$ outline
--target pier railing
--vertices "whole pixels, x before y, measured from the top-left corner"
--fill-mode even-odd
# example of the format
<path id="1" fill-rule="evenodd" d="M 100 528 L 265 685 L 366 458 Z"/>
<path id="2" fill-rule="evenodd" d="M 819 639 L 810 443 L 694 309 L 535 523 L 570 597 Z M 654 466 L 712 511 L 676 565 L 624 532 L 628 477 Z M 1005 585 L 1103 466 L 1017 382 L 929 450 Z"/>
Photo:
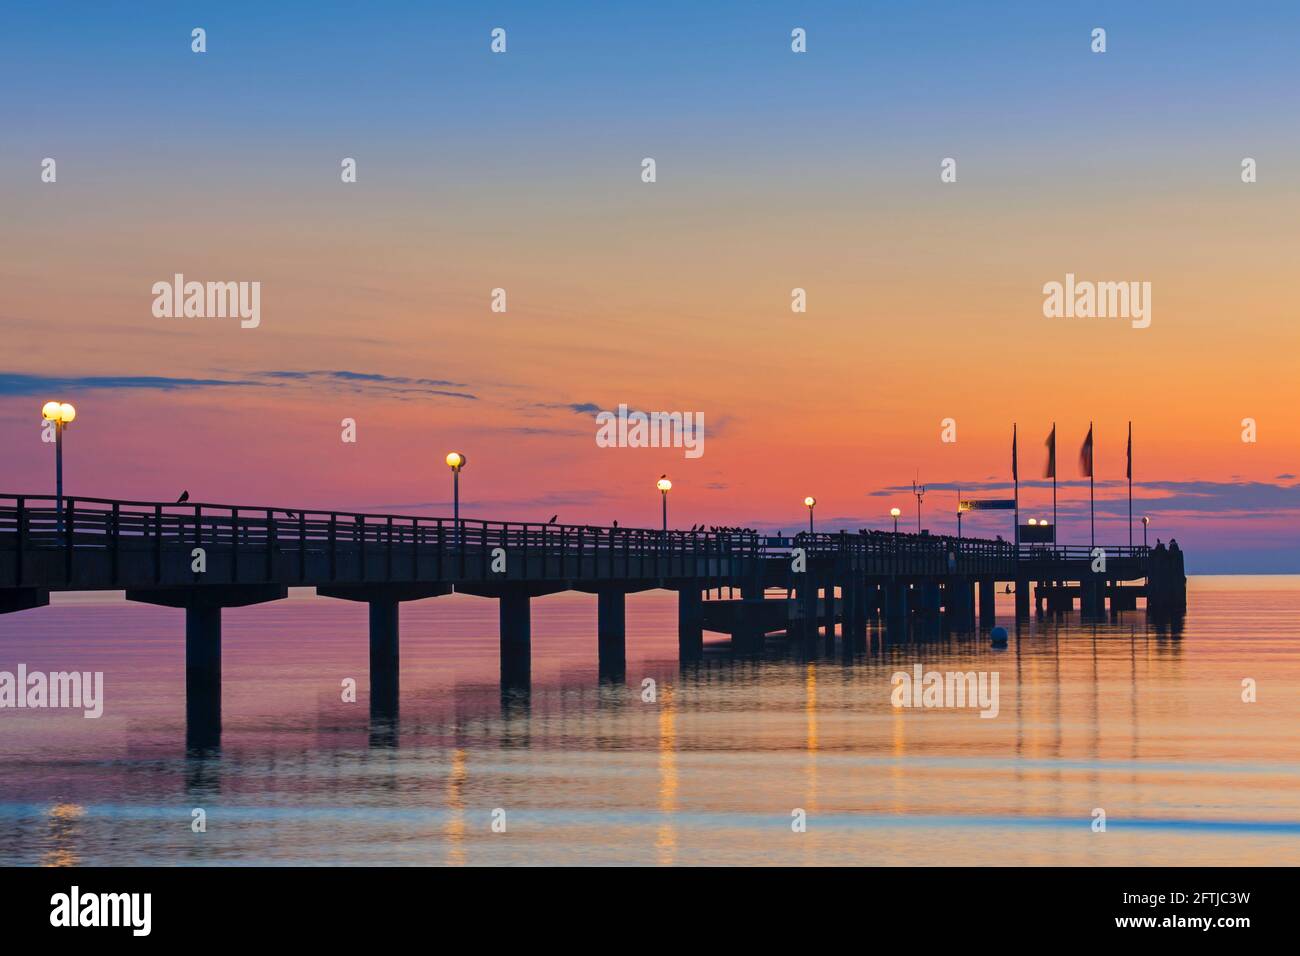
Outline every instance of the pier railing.
<path id="1" fill-rule="evenodd" d="M 714 559 L 787 559 L 798 548 L 810 559 L 845 558 L 879 572 L 1007 574 L 1025 566 L 1084 563 L 1093 557 L 1089 546 L 1016 545 L 1005 540 L 871 531 L 771 536 L 735 529 L 689 531 L 439 517 L 190 502 L 184 504 L 66 496 L 61 519 L 53 495 L 0 495 L 0 554 L 13 553 L 0 574 L 0 587 L 70 585 L 76 577 L 90 583 L 104 578 L 107 586 L 138 577 L 152 564 L 154 581 L 163 582 L 165 563 L 187 562 L 192 548 L 218 554 L 224 580 L 299 582 L 373 577 L 404 580 L 488 577 L 497 549 L 504 549 L 523 571 L 510 577 L 627 577 L 684 573 L 688 561 L 715 577 L 735 572 L 734 563 Z M 1148 548 L 1105 547 L 1107 558 L 1146 560 Z M 79 561 L 94 571 L 88 576 L 74 574 Z M 123 563 L 130 559 L 130 573 L 123 574 Z"/>
<path id="2" fill-rule="evenodd" d="M 402 577 L 446 578 L 489 573 L 495 549 L 504 549 L 525 569 L 536 566 L 536 559 L 550 559 L 555 576 L 581 576 L 595 557 L 611 576 L 621 563 L 624 574 L 657 573 L 674 558 L 753 558 L 760 554 L 757 534 L 746 532 L 698 532 L 434 517 L 190 502 L 182 504 L 75 497 L 63 499 L 62 523 L 52 496 L 0 495 L 0 551 L 18 552 L 13 578 L 0 585 L 22 585 L 24 552 L 63 553 L 67 581 L 72 578 L 73 556 L 96 553 L 109 559 L 109 578 L 116 582 L 122 554 L 152 550 L 160 579 L 164 552 L 195 548 L 214 549 L 229 558 L 231 580 L 240 580 L 239 564 L 262 560 L 266 566 L 265 580 L 275 577 L 285 555 L 298 555 L 302 579 L 306 579 L 308 556 L 327 558 L 331 581 L 344 555 L 365 568 L 377 560 L 391 573 L 394 561 L 403 565 Z"/>

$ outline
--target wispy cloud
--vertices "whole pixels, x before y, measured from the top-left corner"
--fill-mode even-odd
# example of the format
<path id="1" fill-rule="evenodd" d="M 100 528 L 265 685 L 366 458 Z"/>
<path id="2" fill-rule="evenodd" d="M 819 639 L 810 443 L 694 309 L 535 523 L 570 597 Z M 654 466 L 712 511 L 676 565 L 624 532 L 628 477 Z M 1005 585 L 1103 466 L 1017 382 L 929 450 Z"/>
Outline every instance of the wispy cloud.
<path id="1" fill-rule="evenodd" d="M 585 415 L 594 415 L 602 410 L 602 406 L 588 402 L 534 402 L 532 407 L 549 410 L 566 410 Z"/>
<path id="2" fill-rule="evenodd" d="M 359 393 L 377 393 L 400 399 L 433 396 L 475 401 L 479 396 L 462 389 L 469 387 L 464 383 L 438 379 L 395 376 L 346 370 L 272 370 L 244 373 L 244 377 L 214 378 L 127 375 L 109 376 L 58 376 L 0 372 L 0 396 L 34 395 L 50 391 L 93 390 L 155 390 L 168 391 L 222 388 L 280 388 L 300 385 Z"/>
<path id="3" fill-rule="evenodd" d="M 121 390 L 125 389 L 170 390 L 222 387 L 255 387 L 265 384 L 257 380 L 146 376 L 45 376 L 6 372 L 0 372 L 0 395 L 9 396 L 31 395 L 52 390 Z"/>

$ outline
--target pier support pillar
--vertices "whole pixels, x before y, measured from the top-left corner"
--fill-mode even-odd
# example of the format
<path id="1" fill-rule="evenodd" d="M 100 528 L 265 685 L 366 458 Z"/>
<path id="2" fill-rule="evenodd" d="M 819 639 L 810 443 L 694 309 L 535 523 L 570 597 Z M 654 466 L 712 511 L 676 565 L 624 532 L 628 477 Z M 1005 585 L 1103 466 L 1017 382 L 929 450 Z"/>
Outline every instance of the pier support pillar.
<path id="1" fill-rule="evenodd" d="M 603 589 L 598 592 L 598 670 L 603 675 L 620 675 L 625 671 L 626 655 L 626 593 L 618 589 Z"/>
<path id="2" fill-rule="evenodd" d="M 939 582 L 935 581 L 925 581 L 922 586 L 922 609 L 926 617 L 937 621 L 940 613 L 942 598 Z"/>
<path id="3" fill-rule="evenodd" d="M 399 603 L 394 600 L 377 600 L 368 602 L 369 614 L 369 656 L 370 708 L 372 717 L 391 719 L 397 717 L 399 694 Z"/>
<path id="4" fill-rule="evenodd" d="M 844 633 L 846 644 L 856 649 L 864 649 L 866 640 L 867 618 L 867 588 L 855 574 L 851 574 L 846 580 L 844 591 L 846 598 Z"/>
<path id="5" fill-rule="evenodd" d="M 502 592 L 500 599 L 500 662 L 501 684 L 503 688 L 522 688 L 529 686 L 531 667 L 531 631 L 530 594 L 524 589 L 510 589 Z"/>
<path id="6" fill-rule="evenodd" d="M 837 609 L 834 577 L 827 577 L 823 583 L 823 598 L 821 618 L 822 631 L 828 648 L 833 648 L 835 640 Z"/>
<path id="7" fill-rule="evenodd" d="M 996 617 L 996 600 L 995 596 L 997 583 L 993 578 L 983 578 L 979 584 L 979 628 L 984 629 L 990 629 L 995 625 Z"/>
<path id="8" fill-rule="evenodd" d="M 1080 581 L 1080 590 L 1081 594 L 1080 605 L 1082 616 L 1086 618 L 1095 618 L 1104 617 L 1105 613 L 1103 579 L 1095 575 L 1087 575 Z"/>
<path id="9" fill-rule="evenodd" d="M 699 661 L 703 655 L 702 594 L 699 586 L 688 586 L 678 590 L 678 626 L 679 662 Z"/>
<path id="10" fill-rule="evenodd" d="M 798 596 L 800 604 L 801 639 L 806 640 L 811 640 L 816 637 L 817 631 L 818 607 L 818 584 L 815 576 L 810 569 L 804 576 L 798 591 Z"/>
<path id="11" fill-rule="evenodd" d="M 1017 578 L 1015 582 L 1015 615 L 1017 620 L 1024 620 L 1030 618 L 1030 581 L 1026 578 Z"/>
<path id="12" fill-rule="evenodd" d="M 891 631 L 903 632 L 907 629 L 909 610 L 908 604 L 910 591 L 906 582 L 898 581 L 890 581 L 884 588 L 887 628 Z"/>
<path id="13" fill-rule="evenodd" d="M 852 647 L 856 599 L 854 583 L 850 575 L 844 574 L 840 579 L 841 601 L 840 605 L 841 621 L 841 635 L 845 651 Z"/>
<path id="14" fill-rule="evenodd" d="M 201 749 L 219 745 L 221 721 L 221 606 L 197 605 L 186 608 L 186 707 L 187 747 Z"/>
<path id="15" fill-rule="evenodd" d="M 972 612 L 973 598 L 970 593 L 970 583 L 964 579 L 950 576 L 943 583 L 943 622 L 946 629 L 953 631 L 961 632 L 969 630 Z"/>
<path id="16" fill-rule="evenodd" d="M 183 587 L 128 589 L 125 596 L 128 601 L 184 609 L 186 613 L 186 740 L 189 749 L 214 749 L 220 745 L 221 721 L 221 610 L 227 607 L 240 607 L 282 599 L 287 596 L 287 587 L 259 583 L 255 585 L 210 585 L 199 588 Z"/>
<path id="17" fill-rule="evenodd" d="M 370 715 L 373 720 L 390 721 L 397 719 L 399 707 L 399 651 L 400 643 L 399 610 L 400 602 L 444 595 L 451 592 L 451 585 L 377 582 L 373 584 L 320 586 L 316 592 L 321 596 L 368 604 L 369 630 Z"/>
<path id="18" fill-rule="evenodd" d="M 49 605 L 49 590 L 34 588 L 16 588 L 0 591 L 0 614 L 13 612 L 45 606 Z"/>
<path id="19" fill-rule="evenodd" d="M 751 583 L 741 586 L 741 603 L 737 608 L 732 633 L 732 646 L 734 651 L 744 654 L 759 654 L 764 650 L 766 625 L 765 610 L 765 588 L 760 584 Z"/>

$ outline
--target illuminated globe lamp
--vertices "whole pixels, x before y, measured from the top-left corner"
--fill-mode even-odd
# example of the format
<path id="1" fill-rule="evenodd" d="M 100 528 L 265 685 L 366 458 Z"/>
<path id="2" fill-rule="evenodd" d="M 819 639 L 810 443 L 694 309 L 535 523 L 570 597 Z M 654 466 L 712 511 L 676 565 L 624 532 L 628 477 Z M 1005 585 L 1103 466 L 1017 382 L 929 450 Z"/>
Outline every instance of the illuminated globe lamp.
<path id="1" fill-rule="evenodd" d="M 76 412 L 74 406 L 69 403 L 62 403 L 55 401 L 50 401 L 45 403 L 42 409 L 43 420 L 53 422 L 59 425 L 68 425 L 75 419 Z"/>
<path id="2" fill-rule="evenodd" d="M 42 420 L 55 424 L 56 433 L 56 521 L 58 533 L 62 537 L 64 525 L 63 502 L 63 476 L 62 455 L 63 431 L 76 417 L 75 407 L 70 403 L 54 401 L 47 401 L 42 408 Z"/>
<path id="3" fill-rule="evenodd" d="M 803 502 L 805 506 L 809 509 L 809 533 L 814 534 L 814 510 L 816 502 L 815 498 L 811 496 L 806 496 Z"/>
<path id="4" fill-rule="evenodd" d="M 890 514 L 894 521 L 894 533 L 898 534 L 898 521 L 901 514 L 901 509 L 897 507 L 893 507 L 890 511 Z"/>
<path id="5" fill-rule="evenodd" d="M 467 459 L 465 455 L 455 450 L 446 455 L 445 462 L 451 468 L 453 475 L 453 516 L 457 539 L 460 539 L 459 496 L 459 475 L 461 471 L 467 464 Z"/>
<path id="6" fill-rule="evenodd" d="M 668 530 L 667 517 L 667 493 L 672 487 L 672 481 L 664 474 L 656 481 L 656 488 L 661 492 L 662 502 L 662 516 L 663 520 L 662 527 L 665 532 Z"/>

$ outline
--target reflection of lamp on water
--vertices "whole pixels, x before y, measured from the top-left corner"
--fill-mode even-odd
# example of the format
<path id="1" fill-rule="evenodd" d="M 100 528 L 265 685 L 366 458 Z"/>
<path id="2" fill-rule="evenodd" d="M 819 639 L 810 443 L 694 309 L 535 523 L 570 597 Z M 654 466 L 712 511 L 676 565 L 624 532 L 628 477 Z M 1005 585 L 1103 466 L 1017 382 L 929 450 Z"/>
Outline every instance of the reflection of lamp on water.
<path id="1" fill-rule="evenodd" d="M 664 473 L 657 481 L 655 486 L 660 490 L 662 499 L 662 519 L 663 523 L 662 527 L 665 532 L 668 530 L 667 515 L 667 506 L 666 501 L 668 492 L 672 487 L 672 483 Z"/>
<path id="2" fill-rule="evenodd" d="M 63 536 L 63 517 L 62 440 L 64 428 L 74 420 L 76 411 L 72 404 L 50 401 L 45 403 L 42 409 L 43 420 L 54 424 L 56 431 L 56 517 L 58 535 Z"/>
<path id="3" fill-rule="evenodd" d="M 811 496 L 807 496 L 804 500 L 805 505 L 809 511 L 809 530 L 810 534 L 814 534 L 814 510 L 816 502 L 815 498 Z"/>
<path id="4" fill-rule="evenodd" d="M 890 514 L 894 521 L 894 533 L 898 534 L 898 521 L 902 511 L 897 506 L 890 509 Z"/>

